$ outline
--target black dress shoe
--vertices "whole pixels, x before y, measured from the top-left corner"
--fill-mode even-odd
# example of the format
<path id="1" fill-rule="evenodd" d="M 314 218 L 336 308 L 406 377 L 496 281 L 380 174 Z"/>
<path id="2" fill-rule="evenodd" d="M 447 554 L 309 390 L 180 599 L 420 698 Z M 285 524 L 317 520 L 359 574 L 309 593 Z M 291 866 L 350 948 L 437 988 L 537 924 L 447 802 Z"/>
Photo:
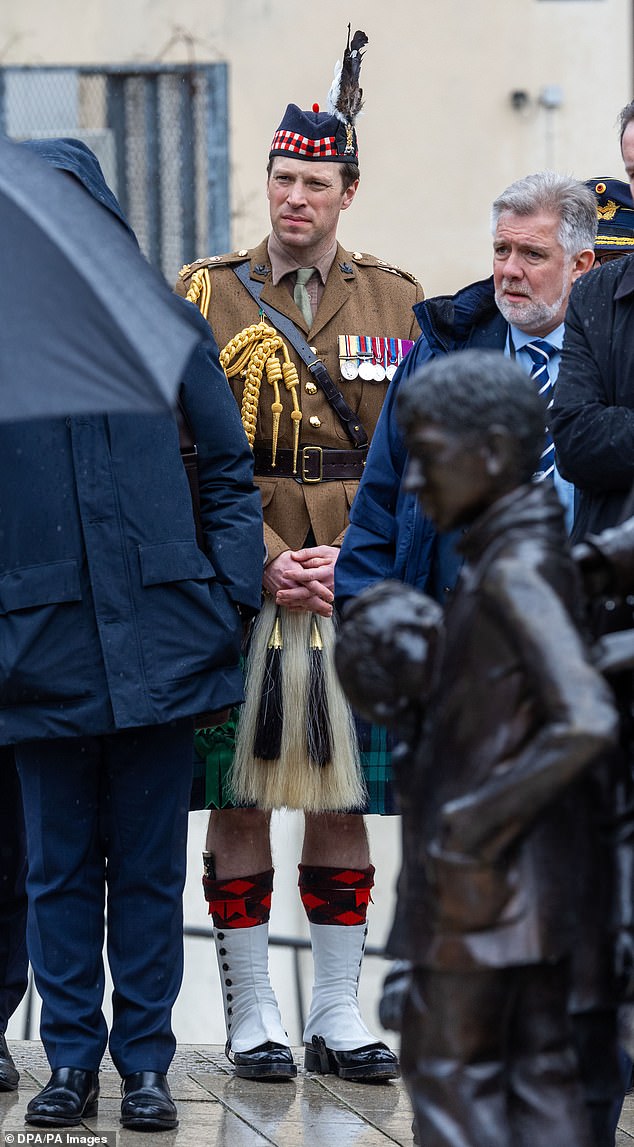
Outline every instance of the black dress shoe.
<path id="1" fill-rule="evenodd" d="M 263 1081 L 282 1081 L 286 1079 L 294 1078 L 297 1074 L 297 1069 L 290 1048 L 276 1042 L 268 1041 L 247 1052 L 235 1052 L 231 1058 L 229 1044 L 225 1050 L 227 1055 L 235 1068 L 237 1077 Z"/>
<path id="2" fill-rule="evenodd" d="M 6 1039 L 4 1034 L 0 1034 L 0 1092 L 13 1091 L 17 1089 L 19 1078 L 19 1073 L 15 1065 L 7 1046 Z"/>
<path id="3" fill-rule="evenodd" d="M 381 1082 L 399 1077 L 400 1072 L 396 1055 L 381 1041 L 350 1050 L 338 1051 L 328 1048 L 323 1037 L 313 1036 L 311 1045 L 305 1045 L 305 1053 L 304 1066 L 306 1070 L 323 1074 L 335 1074 L 344 1079 L 362 1082 Z"/>
<path id="4" fill-rule="evenodd" d="M 92 1116 L 97 1113 L 97 1103 L 99 1092 L 99 1079 L 98 1072 L 72 1068 L 59 1068 L 54 1070 L 48 1083 L 28 1104 L 25 1116 L 25 1122 L 38 1126 L 73 1126 L 79 1124 L 84 1117 Z"/>
<path id="5" fill-rule="evenodd" d="M 178 1126 L 177 1110 L 172 1098 L 165 1074 L 152 1071 L 139 1071 L 124 1078 L 122 1086 L 121 1122 L 124 1128 L 142 1131 L 172 1130 Z"/>

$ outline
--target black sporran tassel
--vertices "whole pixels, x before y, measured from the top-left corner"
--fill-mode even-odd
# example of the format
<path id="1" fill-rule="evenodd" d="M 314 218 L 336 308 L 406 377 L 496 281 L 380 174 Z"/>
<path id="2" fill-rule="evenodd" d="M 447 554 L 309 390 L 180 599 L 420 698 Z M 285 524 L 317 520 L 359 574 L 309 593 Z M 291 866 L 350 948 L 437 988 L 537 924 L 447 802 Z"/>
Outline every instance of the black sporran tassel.
<path id="1" fill-rule="evenodd" d="M 282 674 L 282 649 L 283 645 L 281 621 L 279 611 L 276 616 L 267 648 L 264 674 L 253 749 L 254 757 L 266 760 L 275 760 L 279 758 L 281 750 L 283 719 Z"/>
<path id="2" fill-rule="evenodd" d="M 307 739 L 308 755 L 311 762 L 321 767 L 325 766 L 330 762 L 332 753 L 323 654 L 323 644 L 316 619 L 313 615 L 311 622 L 309 657 L 309 684 L 307 704 Z"/>

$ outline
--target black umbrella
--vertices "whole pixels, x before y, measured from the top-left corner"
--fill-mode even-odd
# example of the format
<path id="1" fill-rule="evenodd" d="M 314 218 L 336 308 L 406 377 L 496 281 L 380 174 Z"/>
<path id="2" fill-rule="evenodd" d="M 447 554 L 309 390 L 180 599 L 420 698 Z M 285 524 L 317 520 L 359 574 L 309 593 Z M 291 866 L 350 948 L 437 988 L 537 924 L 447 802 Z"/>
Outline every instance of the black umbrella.
<path id="1" fill-rule="evenodd" d="M 173 403 L 183 370 L 201 335 L 181 301 L 174 297 L 164 280 L 149 265 L 118 220 L 68 177 L 18 145 L 0 137 L 0 420 L 84 413 L 164 410 Z"/>

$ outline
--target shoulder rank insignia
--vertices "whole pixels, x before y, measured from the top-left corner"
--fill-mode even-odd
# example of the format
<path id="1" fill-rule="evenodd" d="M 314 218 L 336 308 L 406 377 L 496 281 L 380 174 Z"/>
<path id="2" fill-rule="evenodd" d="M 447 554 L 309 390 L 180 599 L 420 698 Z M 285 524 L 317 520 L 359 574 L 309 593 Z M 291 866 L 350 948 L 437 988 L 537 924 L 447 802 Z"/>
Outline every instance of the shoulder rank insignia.
<path id="1" fill-rule="evenodd" d="M 249 255 L 249 251 L 244 249 L 237 252 L 204 257 L 198 259 L 189 264 L 185 264 L 181 269 L 179 273 L 179 278 L 183 279 L 202 268 L 229 265 L 238 262 L 244 261 Z"/>
<path id="2" fill-rule="evenodd" d="M 390 264 L 382 260 L 377 260 L 376 264 L 380 269 L 396 275 L 405 279 L 417 286 L 419 285 L 417 278 L 409 272 L 396 265 Z"/>
<path id="3" fill-rule="evenodd" d="M 399 267 L 384 260 L 378 258 L 370 254 L 354 251 L 351 257 L 355 264 L 361 266 L 379 269 L 398 276 L 407 280 L 416 286 L 421 286 L 415 276 Z"/>

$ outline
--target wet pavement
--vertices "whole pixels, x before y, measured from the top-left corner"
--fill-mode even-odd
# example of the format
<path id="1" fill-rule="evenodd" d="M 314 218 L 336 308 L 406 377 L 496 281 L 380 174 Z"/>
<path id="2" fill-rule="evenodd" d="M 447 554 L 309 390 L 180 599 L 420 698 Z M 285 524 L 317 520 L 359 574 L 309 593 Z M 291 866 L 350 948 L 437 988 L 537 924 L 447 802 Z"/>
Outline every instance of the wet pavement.
<path id="1" fill-rule="evenodd" d="M 179 1126 L 174 1132 L 142 1133 L 119 1129 L 120 1099 L 120 1079 L 109 1058 L 105 1057 L 100 1077 L 101 1090 L 98 1117 L 86 1119 L 80 1128 L 66 1129 L 79 1137 L 74 1142 L 89 1142 L 87 1131 L 95 1137 L 108 1133 L 108 1147 L 114 1147 L 113 1131 L 118 1131 L 116 1147 L 173 1147 L 304 1147 L 386 1147 L 390 1144 L 412 1145 L 410 1105 L 401 1081 L 380 1085 L 357 1084 L 341 1081 L 337 1077 L 313 1075 L 303 1072 L 303 1053 L 297 1048 L 298 1079 L 273 1085 L 236 1079 L 221 1046 L 200 1045 L 179 1047 L 168 1078 L 179 1113 Z M 37 1041 L 10 1041 L 10 1049 L 21 1075 L 19 1092 L 0 1095 L 0 1144 L 37 1144 L 38 1140 L 21 1138 L 27 1132 L 51 1133 L 53 1129 L 33 1128 L 24 1124 L 24 1112 L 30 1097 L 46 1083 L 50 1073 L 42 1046 Z M 41 1137 L 40 1143 L 65 1142 Z"/>
<path id="2" fill-rule="evenodd" d="M 411 1147 L 411 1108 L 401 1081 L 375 1086 L 342 1082 L 337 1077 L 312 1075 L 303 1071 L 303 1053 L 297 1048 L 298 1079 L 273 1085 L 236 1079 L 221 1047 L 208 1045 L 183 1046 L 178 1049 L 168 1078 L 179 1111 L 179 1128 L 172 1132 L 141 1134 L 119 1128 L 120 1097 L 118 1075 L 107 1055 L 100 1075 L 101 1091 L 98 1116 L 69 1131 L 75 1139 L 53 1137 L 53 1129 L 35 1129 L 23 1124 L 24 1110 L 30 1098 L 48 1080 L 49 1068 L 40 1042 L 12 1040 L 9 1045 L 22 1077 L 18 1093 L 0 1094 L 0 1144 L 28 1145 L 74 1142 L 87 1144 L 108 1133 L 108 1147 L 180 1147 L 381 1147 L 393 1144 Z M 626 1096 L 615 1147 L 634 1147 L 634 1094 Z M 26 1138 L 28 1133 L 40 1132 L 40 1138 Z"/>
<path id="3" fill-rule="evenodd" d="M 630 1093 L 625 1098 L 615 1142 L 615 1147 L 633 1147 L 634 1143 L 634 1093 Z"/>

